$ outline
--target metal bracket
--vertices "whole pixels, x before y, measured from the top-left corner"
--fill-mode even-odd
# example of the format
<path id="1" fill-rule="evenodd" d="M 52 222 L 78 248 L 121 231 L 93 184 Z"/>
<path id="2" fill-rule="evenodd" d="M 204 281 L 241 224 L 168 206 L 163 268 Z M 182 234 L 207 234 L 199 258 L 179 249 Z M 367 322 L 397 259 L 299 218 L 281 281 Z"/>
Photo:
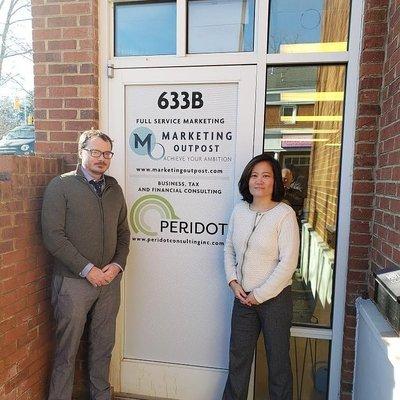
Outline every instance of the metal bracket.
<path id="1" fill-rule="evenodd" d="M 111 79 L 114 78 L 114 64 L 110 62 L 107 62 L 107 77 Z"/>

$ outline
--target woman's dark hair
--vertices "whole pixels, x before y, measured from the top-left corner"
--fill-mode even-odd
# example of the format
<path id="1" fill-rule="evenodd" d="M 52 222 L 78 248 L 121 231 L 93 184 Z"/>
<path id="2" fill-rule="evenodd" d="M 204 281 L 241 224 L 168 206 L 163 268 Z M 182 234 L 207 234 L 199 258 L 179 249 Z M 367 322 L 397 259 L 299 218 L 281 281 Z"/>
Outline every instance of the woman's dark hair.
<path id="1" fill-rule="evenodd" d="M 253 202 L 253 197 L 249 190 L 249 182 L 253 168 L 257 164 L 264 161 L 270 164 L 272 168 L 274 177 L 274 185 L 272 197 L 273 201 L 279 202 L 283 199 L 284 195 L 284 188 L 281 171 L 281 167 L 278 161 L 271 156 L 266 153 L 264 153 L 255 157 L 247 164 L 242 173 L 241 177 L 239 181 L 239 191 L 245 201 L 249 203 L 249 204 Z"/>

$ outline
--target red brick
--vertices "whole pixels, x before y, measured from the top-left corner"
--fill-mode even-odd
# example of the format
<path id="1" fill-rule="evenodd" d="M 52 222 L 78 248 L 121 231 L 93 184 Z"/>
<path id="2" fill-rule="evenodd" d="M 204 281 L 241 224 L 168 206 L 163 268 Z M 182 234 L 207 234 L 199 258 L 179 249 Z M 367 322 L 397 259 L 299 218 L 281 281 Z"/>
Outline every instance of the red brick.
<path id="1" fill-rule="evenodd" d="M 52 5 L 32 5 L 32 15 L 33 17 L 44 16 L 56 15 L 60 14 L 60 7 L 57 3 Z"/>
<path id="2" fill-rule="evenodd" d="M 48 66 L 49 72 L 49 74 L 76 74 L 77 72 L 77 65 L 75 64 L 52 64 Z"/>
<path id="3" fill-rule="evenodd" d="M 89 62 L 94 61 L 94 56 L 92 52 L 86 51 L 76 51 L 72 52 L 64 52 L 62 56 L 62 60 L 65 62 Z"/>
<path id="4" fill-rule="evenodd" d="M 64 78 L 64 84 L 67 85 L 90 85 L 97 84 L 97 79 L 92 75 L 65 75 Z"/>
<path id="5" fill-rule="evenodd" d="M 76 97 L 78 92 L 76 87 L 53 87 L 49 88 L 49 96 L 58 98 L 63 97 Z"/>
<path id="6" fill-rule="evenodd" d="M 36 98 L 35 101 L 35 107 L 37 110 L 42 108 L 44 109 L 61 108 L 63 104 L 63 100 L 61 99 L 53 99 L 55 98 L 49 99 L 44 99 Z"/>
<path id="7" fill-rule="evenodd" d="M 77 40 L 49 40 L 47 43 L 48 47 L 48 50 L 71 50 L 76 49 L 77 44 Z"/>
<path id="8" fill-rule="evenodd" d="M 50 140 L 53 141 L 72 142 L 76 144 L 78 139 L 78 135 L 77 132 L 73 131 L 62 131 L 60 132 L 51 132 L 50 136 Z"/>
<path id="9" fill-rule="evenodd" d="M 62 129 L 62 125 L 61 122 L 57 121 L 53 121 L 37 120 L 35 123 L 35 127 L 40 130 L 60 130 Z"/>
<path id="10" fill-rule="evenodd" d="M 35 85 L 40 86 L 57 86 L 62 84 L 62 77 L 60 76 L 51 76 L 53 75 L 42 76 L 36 75 L 34 81 Z"/>
<path id="11" fill-rule="evenodd" d="M 46 62 L 60 62 L 61 60 L 61 54 L 54 52 L 34 52 L 33 57 L 35 63 Z"/>
<path id="12" fill-rule="evenodd" d="M 92 11 L 90 3 L 76 3 L 68 4 L 68 3 L 62 5 L 62 14 L 66 15 L 68 14 L 79 15 L 84 14 L 88 14 Z"/>
<path id="13" fill-rule="evenodd" d="M 68 108 L 72 108 L 83 109 L 93 107 L 94 103 L 92 99 L 88 99 L 77 98 L 73 99 L 65 99 L 65 107 Z"/>
<path id="14" fill-rule="evenodd" d="M 50 27 L 68 27 L 77 26 L 77 17 L 73 16 L 61 16 L 59 17 L 48 17 L 47 20 L 47 26 Z"/>
<path id="15" fill-rule="evenodd" d="M 76 27 L 72 28 L 67 28 L 63 29 L 63 38 L 69 39 L 85 39 L 93 37 L 92 31 L 90 28 L 86 27 Z"/>
<path id="16" fill-rule="evenodd" d="M 76 118 L 77 114 L 77 111 L 75 110 L 66 109 L 62 109 L 60 110 L 49 110 L 49 119 L 72 119 Z"/>
<path id="17" fill-rule="evenodd" d="M 385 34 L 387 30 L 387 26 L 386 23 L 380 22 L 366 22 L 364 28 L 364 34 L 367 35 L 381 35 Z"/>
<path id="18" fill-rule="evenodd" d="M 65 124 L 65 128 L 68 130 L 72 130 L 81 131 L 91 129 L 92 125 L 93 127 L 93 122 L 91 121 L 82 121 L 76 120 L 78 121 L 67 121 Z"/>
<path id="19" fill-rule="evenodd" d="M 33 39 L 34 41 L 50 39 L 61 39 L 62 35 L 62 30 L 60 29 L 54 28 L 56 29 L 34 29 L 33 32 Z"/>
<path id="20" fill-rule="evenodd" d="M 92 15 L 85 15 L 83 16 L 79 16 L 79 26 L 93 26 L 94 22 L 94 19 Z"/>
<path id="21" fill-rule="evenodd" d="M 368 49 L 362 53 L 361 61 L 362 63 L 375 62 L 381 63 L 384 61 L 385 53 L 383 49 L 381 50 L 368 50 Z"/>

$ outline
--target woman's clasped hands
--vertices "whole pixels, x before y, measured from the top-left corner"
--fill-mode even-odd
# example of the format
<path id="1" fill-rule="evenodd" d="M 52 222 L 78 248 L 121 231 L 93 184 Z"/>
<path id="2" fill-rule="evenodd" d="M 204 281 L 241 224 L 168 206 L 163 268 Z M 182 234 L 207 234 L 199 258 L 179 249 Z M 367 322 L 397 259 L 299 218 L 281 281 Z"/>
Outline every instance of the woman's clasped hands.
<path id="1" fill-rule="evenodd" d="M 254 305 L 258 305 L 259 303 L 255 298 L 255 297 L 252 291 L 248 294 L 244 291 L 243 287 L 235 280 L 234 280 L 229 283 L 229 284 L 236 298 L 244 305 L 246 305 L 250 307 Z"/>

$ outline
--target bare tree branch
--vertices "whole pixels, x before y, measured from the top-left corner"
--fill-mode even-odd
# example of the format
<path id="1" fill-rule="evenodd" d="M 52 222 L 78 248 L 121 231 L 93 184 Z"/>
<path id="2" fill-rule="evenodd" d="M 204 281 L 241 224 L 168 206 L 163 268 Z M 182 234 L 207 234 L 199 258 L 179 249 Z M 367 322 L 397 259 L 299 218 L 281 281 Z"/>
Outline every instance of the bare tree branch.
<path id="1" fill-rule="evenodd" d="M 32 92 L 28 90 L 25 89 L 24 85 L 20 82 L 18 81 L 16 77 L 18 77 L 21 75 L 17 74 L 15 76 L 10 78 L 10 80 L 17 84 L 26 94 L 27 92 L 27 95 L 31 95 Z"/>
<path id="2" fill-rule="evenodd" d="M 16 20 L 9 22 L 9 25 L 13 25 L 20 22 L 29 21 L 33 19 L 31 18 L 26 18 L 24 19 Z"/>
<path id="3" fill-rule="evenodd" d="M 9 58 L 18 56 L 30 59 L 27 55 L 32 53 L 32 47 L 22 39 L 13 34 L 13 27 L 17 24 L 26 22 L 31 20 L 31 16 L 27 17 L 27 12 L 30 8 L 30 4 L 29 0 L 9 0 L 9 3 L 4 0 L 0 0 L 0 8 L 1 14 L 6 14 L 2 22 L 2 30 L 0 27 L 0 79 L 1 85 L 10 80 L 8 76 L 3 80 L 2 76 L 4 60 Z"/>
<path id="4" fill-rule="evenodd" d="M 3 58 L 5 59 L 8 58 L 21 55 L 25 55 L 26 54 L 31 53 L 31 50 L 28 50 L 24 51 L 8 53 L 5 53 Z"/>
<path id="5" fill-rule="evenodd" d="M 26 3 L 28 4 L 25 4 L 17 8 L 13 11 L 11 15 L 13 16 L 19 12 L 17 11 L 23 10 L 21 9 L 25 9 L 29 10 L 30 8 L 30 4 Z"/>

